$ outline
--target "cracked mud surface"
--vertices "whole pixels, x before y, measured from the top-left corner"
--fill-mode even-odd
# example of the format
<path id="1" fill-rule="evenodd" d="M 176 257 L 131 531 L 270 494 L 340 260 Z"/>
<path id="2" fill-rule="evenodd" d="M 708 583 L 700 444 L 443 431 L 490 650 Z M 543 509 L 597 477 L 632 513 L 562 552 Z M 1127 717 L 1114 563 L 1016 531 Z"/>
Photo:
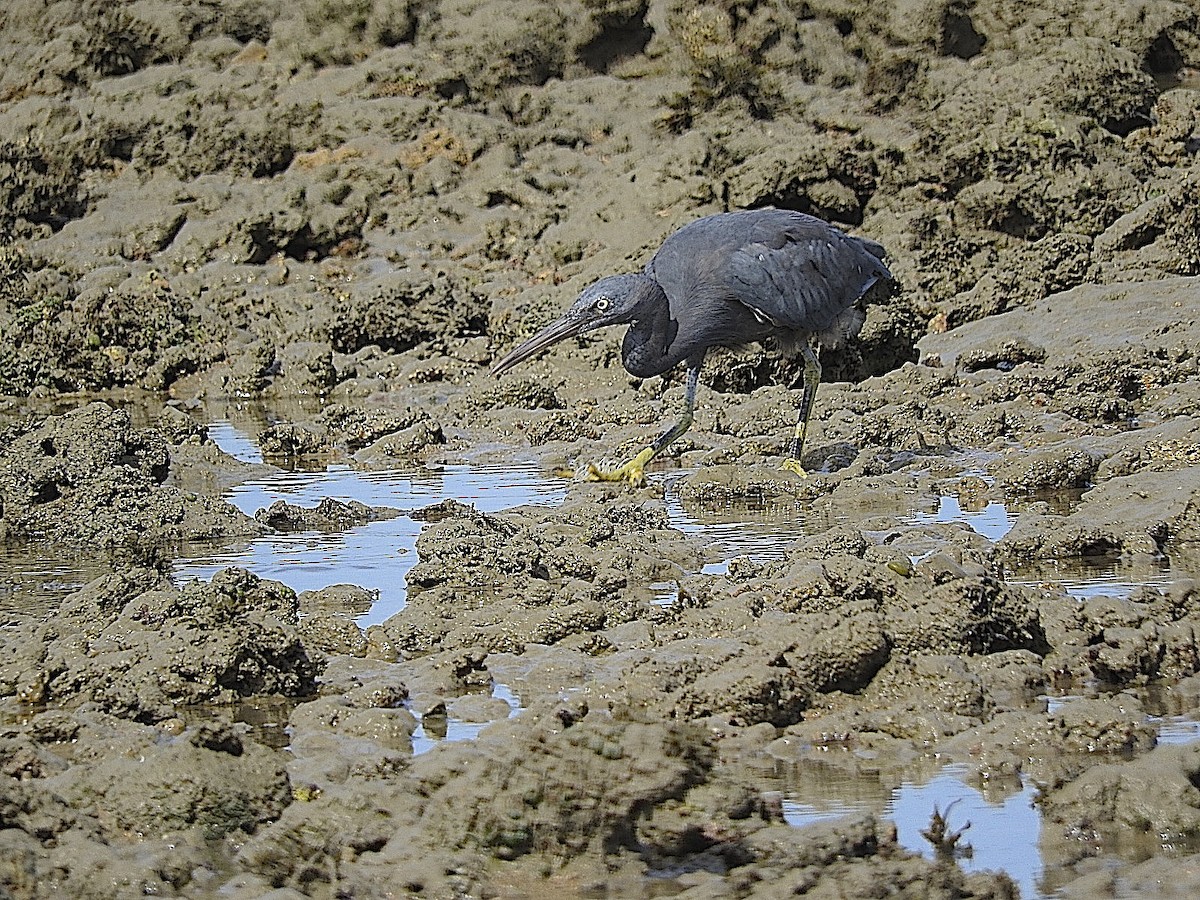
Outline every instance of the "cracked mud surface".
<path id="1" fill-rule="evenodd" d="M 0 528 L 9 584 L 0 611 L 0 896 L 369 897 L 872 896 L 1010 898 L 1019 886 L 952 853 L 955 818 L 924 856 L 911 852 L 878 807 L 795 828 L 782 809 L 827 782 L 871 784 L 880 795 L 949 764 L 994 795 L 1039 792 L 1041 875 L 1021 893 L 1068 897 L 1195 896 L 1200 829 L 1200 748 L 1164 738 L 1164 722 L 1200 720 L 1200 12 L 1186 3 L 807 3 L 269 2 L 148 0 L 111 7 L 89 2 L 13 2 L 0 17 Z M 704 213 L 769 204 L 809 211 L 884 243 L 901 288 L 871 305 L 860 339 L 827 354 L 801 479 L 778 468 L 799 400 L 797 363 L 758 346 L 714 355 L 703 373 L 695 424 L 637 490 L 556 477 L 640 449 L 682 401 L 682 373 L 641 381 L 621 368 L 615 332 L 564 343 L 496 382 L 487 366 L 558 313 L 590 279 L 640 267 L 667 233 Z M 421 523 L 403 609 L 364 629 L 378 586 L 348 583 L 302 592 L 235 567 L 183 585 L 170 572 L 193 546 L 230 547 L 285 533 L 327 541 L 400 515 Z M 342 500 L 238 509 L 227 491 L 253 479 L 334 464 L 364 472 L 520 461 L 563 481 L 562 502 L 485 512 L 462 497 L 415 509 Z M 251 436 L 254 460 L 233 457 L 208 426 L 237 419 Z M 761 551 L 718 553 L 717 525 L 741 518 Z M 72 566 L 77 591 L 26 578 L 32 558 Z M 1117 567 L 1130 583 L 1071 590 L 1064 574 Z M 1002 508 L 1003 528 L 984 534 L 966 516 Z M 436 740 L 450 722 L 479 726 L 472 740 Z"/>

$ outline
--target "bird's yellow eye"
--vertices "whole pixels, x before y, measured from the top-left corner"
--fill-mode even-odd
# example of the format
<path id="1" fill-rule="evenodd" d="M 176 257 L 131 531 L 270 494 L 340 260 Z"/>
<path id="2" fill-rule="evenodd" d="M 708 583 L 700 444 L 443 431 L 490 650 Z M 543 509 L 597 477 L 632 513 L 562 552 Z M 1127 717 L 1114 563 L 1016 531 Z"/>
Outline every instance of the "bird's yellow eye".
<path id="1" fill-rule="evenodd" d="M 610 302 L 608 298 L 602 296 L 595 301 L 595 309 L 602 312 L 608 308 Z"/>

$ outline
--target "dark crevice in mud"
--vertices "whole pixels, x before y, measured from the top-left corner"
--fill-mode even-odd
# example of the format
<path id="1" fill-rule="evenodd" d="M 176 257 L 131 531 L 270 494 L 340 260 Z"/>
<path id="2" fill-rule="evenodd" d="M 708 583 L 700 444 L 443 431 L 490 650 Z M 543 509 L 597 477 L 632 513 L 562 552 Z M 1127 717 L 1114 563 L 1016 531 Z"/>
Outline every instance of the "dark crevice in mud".
<path id="1" fill-rule="evenodd" d="M 254 163 L 249 174 L 256 178 L 269 178 L 279 175 L 287 170 L 295 158 L 295 151 L 291 148 L 281 148 L 275 152 L 265 154 Z"/>
<path id="2" fill-rule="evenodd" d="M 489 191 L 485 199 L 485 206 L 490 209 L 499 206 L 518 206 L 522 204 L 508 191 L 502 190 Z"/>
<path id="3" fill-rule="evenodd" d="M 108 141 L 105 151 L 110 158 L 126 163 L 132 162 L 139 142 L 136 136 L 130 135 Z"/>
<path id="4" fill-rule="evenodd" d="M 170 246 L 181 232 L 188 221 L 186 216 L 180 215 L 168 228 L 164 229 L 160 238 L 154 245 L 148 248 L 152 252 L 160 251 Z"/>
<path id="5" fill-rule="evenodd" d="M 253 250 L 249 253 L 246 262 L 252 265 L 262 265 L 276 253 L 277 249 L 272 241 L 267 227 L 261 225 L 250 228 L 249 237 Z"/>
<path id="6" fill-rule="evenodd" d="M 467 97 L 470 94 L 468 85 L 465 79 L 459 78 L 451 78 L 437 84 L 435 89 L 438 96 L 445 100 L 453 100 Z"/>
<path id="7" fill-rule="evenodd" d="M 54 233 L 58 233 L 74 220 L 82 218 L 86 212 L 86 204 L 80 203 L 69 203 L 57 210 L 32 213 L 26 217 L 29 223 L 35 225 L 43 225 L 47 227 Z"/>
<path id="8" fill-rule="evenodd" d="M 940 51 L 944 55 L 957 57 L 968 60 L 978 55 L 987 43 L 987 38 L 978 32 L 969 16 L 962 12 L 948 11 L 943 19 Z"/>
<path id="9" fill-rule="evenodd" d="M 605 74 L 617 63 L 642 53 L 654 35 L 654 29 L 646 24 L 642 19 L 607 27 L 594 39 L 582 47 L 579 52 L 581 60 L 586 67 L 596 73 Z"/>
<path id="10" fill-rule="evenodd" d="M 1135 250 L 1151 246 L 1164 234 L 1165 226 L 1150 222 L 1145 222 L 1129 230 L 1121 244 L 1122 249 L 1129 250 Z"/>
<path id="11" fill-rule="evenodd" d="M 1107 131 L 1120 137 L 1126 137 L 1136 130 L 1151 126 L 1153 122 L 1148 104 L 1145 109 L 1137 111 L 1129 116 L 1117 119 L 1109 119 L 1102 122 L 1102 127 Z"/>
<path id="12" fill-rule="evenodd" d="M 1119 544 L 1103 537 L 1092 541 L 1081 542 L 1077 552 L 1078 557 L 1094 565 L 1111 565 L 1119 560 L 1123 548 Z"/>
<path id="13" fill-rule="evenodd" d="M 1174 78 L 1184 66 L 1184 59 L 1169 36 L 1165 34 L 1160 34 L 1149 47 L 1145 55 L 1143 63 L 1144 69 L 1157 79 Z"/>
<path id="14" fill-rule="evenodd" d="M 835 209 L 815 202 L 803 186 L 797 187 L 793 186 L 780 191 L 758 196 L 748 204 L 748 208 L 759 208 L 772 207 L 792 210 L 825 219 L 844 227 L 859 227 L 863 221 L 863 212 L 861 204 L 856 204 L 853 208 L 839 207 Z"/>
<path id="15" fill-rule="evenodd" d="M 58 485 L 53 482 L 46 482 L 36 487 L 33 493 L 33 503 L 39 505 L 51 502 L 60 498 L 62 495 Z"/>
<path id="16" fill-rule="evenodd" d="M 306 261 L 311 262 L 320 261 L 334 254 L 336 249 L 347 242 L 362 238 L 360 234 L 338 235 L 337 242 L 332 242 L 318 239 L 309 225 L 305 225 L 298 233 L 293 236 L 283 248 L 284 254 L 289 258 L 302 262 Z"/>

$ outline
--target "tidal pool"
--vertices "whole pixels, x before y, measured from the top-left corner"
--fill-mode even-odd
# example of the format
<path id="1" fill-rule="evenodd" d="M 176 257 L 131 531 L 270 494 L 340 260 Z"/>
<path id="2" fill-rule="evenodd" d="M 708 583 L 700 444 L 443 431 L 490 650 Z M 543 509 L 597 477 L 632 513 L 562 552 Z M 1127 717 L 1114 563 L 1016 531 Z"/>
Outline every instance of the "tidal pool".
<path id="1" fill-rule="evenodd" d="M 415 543 L 424 523 L 406 514 L 450 498 L 489 513 L 524 505 L 556 505 L 567 495 L 568 482 L 532 462 L 436 465 L 371 471 L 336 462 L 311 471 L 279 470 L 241 483 L 226 494 L 227 500 L 249 515 L 278 501 L 309 508 L 328 498 L 395 510 L 398 515 L 335 532 L 312 531 L 269 535 L 235 544 L 186 546 L 173 571 L 174 580 L 207 579 L 223 568 L 236 565 L 304 592 L 338 584 L 359 584 L 378 596 L 357 621 L 362 627 L 381 622 L 404 608 L 407 574 L 416 562 Z M 945 816 L 951 833 L 967 826 L 959 843 L 971 849 L 958 860 L 965 870 L 1004 870 L 1017 882 L 1024 897 L 1054 897 L 1053 878 L 1040 852 L 1042 821 L 1035 802 L 1036 788 L 1029 779 L 981 789 L 969 783 L 966 766 L 947 766 L 926 771 L 890 789 L 876 778 L 845 776 L 795 780 L 781 792 L 784 820 L 797 827 L 852 814 L 870 813 L 893 821 L 902 847 L 931 857 L 935 850 L 923 834 L 935 809 Z M 709 560 L 700 573 L 724 575 L 735 558 L 764 561 L 782 558 L 793 545 L 848 520 L 833 512 L 793 502 L 696 506 L 683 503 L 673 483 L 685 473 L 662 474 L 670 525 L 705 542 Z M 6 550 L 0 564 L 9 574 L 0 593 L 0 609 L 52 610 L 54 601 L 109 568 L 106 557 L 89 553 L 42 555 L 29 547 Z M 1171 576 L 1167 566 L 1127 561 L 1099 560 L 1041 564 L 1007 573 L 1014 584 L 1056 583 L 1073 597 L 1130 596 L 1141 586 L 1164 584 Z M 993 542 L 1002 539 L 1015 522 L 1014 506 L 994 499 L 968 509 L 956 495 L 936 497 L 936 508 L 902 511 L 896 518 L 907 526 L 958 522 Z M 488 723 L 466 722 L 449 715 L 422 720 L 413 736 L 413 753 L 425 753 L 440 743 L 474 739 Z M 245 462 L 262 463 L 263 458 L 252 437 L 227 421 L 209 425 L 209 436 L 227 453 Z M 250 705 L 237 716 L 265 734 L 269 743 L 285 745 L 287 710 Z M 1184 717 L 1155 716 L 1161 743 L 1200 741 L 1200 724 Z M 507 701 L 511 716 L 521 713 L 520 699 L 504 684 L 493 684 L 490 696 Z M 662 603 L 670 603 L 671 586 L 664 583 Z M 1051 711 L 1064 698 L 1045 698 Z"/>
<path id="2" fill-rule="evenodd" d="M 905 778 L 897 787 L 888 790 L 873 774 L 856 775 L 822 766 L 799 764 L 783 778 L 783 815 L 794 828 L 854 815 L 870 814 L 894 823 L 899 843 L 906 849 L 933 859 L 936 849 L 922 833 L 928 829 L 935 809 L 945 818 L 948 833 L 962 832 L 955 857 L 964 871 L 1004 871 L 1019 885 L 1023 899 L 1052 896 L 1043 888 L 1044 865 L 1040 847 L 1042 820 L 1035 803 L 1038 788 L 1031 781 L 1014 779 L 1010 785 L 979 788 L 969 783 L 969 767 L 952 763 Z"/>
<path id="3" fill-rule="evenodd" d="M 172 574 L 179 583 L 195 578 L 207 580 L 220 569 L 238 565 L 262 577 L 281 581 L 298 592 L 323 588 L 335 584 L 353 584 L 378 592 L 378 600 L 356 621 L 363 627 L 383 621 L 404 607 L 407 573 L 416 562 L 415 543 L 424 523 L 403 514 L 334 533 L 311 531 L 265 536 L 235 545 L 186 547 Z M 525 504 L 557 504 L 566 495 L 567 482 L 546 476 L 532 464 L 449 465 L 391 470 L 358 470 L 340 462 L 319 471 L 281 471 L 242 483 L 226 494 L 225 499 L 250 516 L 280 500 L 302 507 L 313 507 L 326 497 L 407 512 L 452 498 L 487 513 Z M 209 426 L 209 436 L 227 453 L 250 463 L 263 460 L 250 438 L 225 422 Z"/>

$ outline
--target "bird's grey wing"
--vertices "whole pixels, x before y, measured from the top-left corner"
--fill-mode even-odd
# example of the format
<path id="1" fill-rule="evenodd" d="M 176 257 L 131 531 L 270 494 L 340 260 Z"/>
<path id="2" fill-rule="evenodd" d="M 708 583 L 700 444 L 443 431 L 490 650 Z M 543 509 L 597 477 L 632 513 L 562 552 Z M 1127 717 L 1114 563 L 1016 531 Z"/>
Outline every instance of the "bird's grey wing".
<path id="1" fill-rule="evenodd" d="M 890 274 L 879 258 L 882 246 L 850 237 L 822 222 L 819 228 L 802 221 L 802 227 L 784 230 L 740 247 L 731 254 L 729 266 L 729 285 L 733 294 L 760 317 L 781 328 L 816 334 L 826 343 L 834 345 L 858 332 L 865 317 L 855 304 L 870 287 L 882 278 L 890 278 Z"/>

